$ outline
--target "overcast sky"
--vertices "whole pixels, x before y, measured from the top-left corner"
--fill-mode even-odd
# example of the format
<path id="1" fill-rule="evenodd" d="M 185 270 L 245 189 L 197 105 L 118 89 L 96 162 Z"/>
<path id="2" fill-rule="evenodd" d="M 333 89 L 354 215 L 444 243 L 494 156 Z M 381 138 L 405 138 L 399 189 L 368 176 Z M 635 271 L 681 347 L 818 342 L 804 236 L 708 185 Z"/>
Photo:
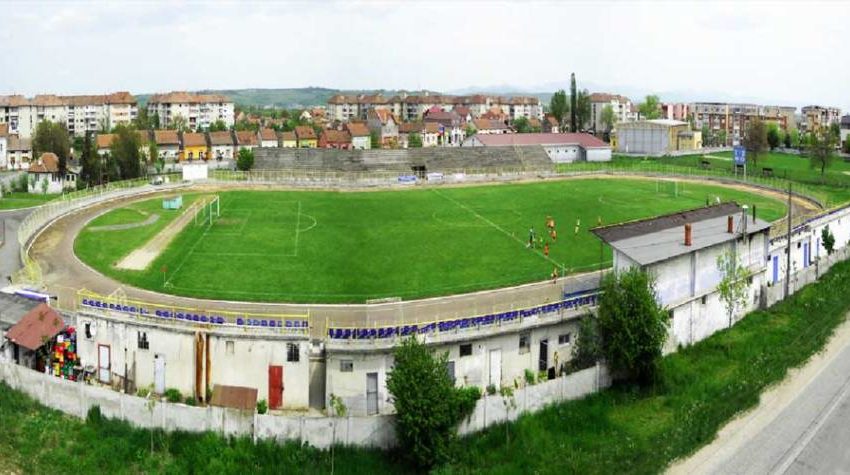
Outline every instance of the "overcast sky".
<path id="1" fill-rule="evenodd" d="M 20 3 L 4 1 L 0 13 L 0 94 L 19 93 L 29 95 L 46 92 L 70 94 L 128 90 L 134 93 L 225 88 L 319 86 L 352 89 L 394 88 L 450 91 L 472 87 L 508 86 L 533 91 L 567 87 L 571 71 L 576 73 L 580 87 L 635 95 L 653 91 L 673 100 L 749 100 L 794 105 L 816 103 L 850 109 L 850 56 L 846 47 L 850 32 L 850 2 L 808 3 L 626 2 L 594 3 L 562 2 L 402 2 L 216 3 L 94 2 Z"/>

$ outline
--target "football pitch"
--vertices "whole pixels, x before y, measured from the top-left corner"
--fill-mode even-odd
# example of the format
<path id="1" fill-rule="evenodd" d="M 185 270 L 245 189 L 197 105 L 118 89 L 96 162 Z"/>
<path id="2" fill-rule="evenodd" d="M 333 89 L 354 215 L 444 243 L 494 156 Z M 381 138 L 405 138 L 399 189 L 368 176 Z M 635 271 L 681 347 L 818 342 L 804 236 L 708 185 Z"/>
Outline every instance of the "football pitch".
<path id="1" fill-rule="evenodd" d="M 232 300 L 318 303 L 364 302 L 369 299 L 396 297 L 412 299 L 503 287 L 548 279 L 554 269 L 571 274 L 610 266 L 612 252 L 605 247 L 600 260 L 600 243 L 588 230 L 600 223 L 611 224 L 705 205 L 706 201 L 735 200 L 742 204 L 755 204 L 761 218 L 772 221 L 784 215 L 785 204 L 768 197 L 719 186 L 654 180 L 606 179 L 576 179 L 540 183 L 354 192 L 282 191 L 220 191 L 220 215 L 199 223 L 191 222 L 144 271 L 117 270 L 114 264 L 155 235 L 182 212 L 161 210 L 161 198 L 139 202 L 109 212 L 92 221 L 78 236 L 74 248 L 81 260 L 107 275 L 137 287 L 184 296 Z M 135 228 L 104 231 L 91 228 L 125 222 L 143 223 Z M 556 223 L 557 239 L 550 237 L 544 224 L 550 215 Z M 529 230 L 533 227 L 537 241 L 534 247 L 528 248 Z M 143 221 L 139 215 L 160 214 L 160 219 Z M 185 195 L 184 208 L 199 195 Z"/>

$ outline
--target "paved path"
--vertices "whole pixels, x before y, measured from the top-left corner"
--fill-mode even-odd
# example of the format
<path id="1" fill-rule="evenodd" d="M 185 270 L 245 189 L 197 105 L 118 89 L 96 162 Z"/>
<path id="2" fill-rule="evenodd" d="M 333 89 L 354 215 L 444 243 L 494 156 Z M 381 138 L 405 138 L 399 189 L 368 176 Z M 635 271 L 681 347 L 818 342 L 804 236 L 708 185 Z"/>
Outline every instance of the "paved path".
<path id="1" fill-rule="evenodd" d="M 0 245 L 0 280 L 0 287 L 6 286 L 9 282 L 8 277 L 20 268 L 20 248 L 17 237 L 17 229 L 20 223 L 28 214 L 32 212 L 33 208 L 28 209 L 0 211 L 0 238 L 3 242 Z"/>
<path id="2" fill-rule="evenodd" d="M 115 231 L 124 230 L 147 226 L 156 222 L 160 218 L 160 214 L 150 214 L 146 219 L 140 222 L 121 224 L 94 226 L 91 227 L 87 230 L 96 232 L 105 231 Z"/>
<path id="3" fill-rule="evenodd" d="M 712 473 L 721 474 L 773 474 L 850 473 L 850 321 L 845 321 L 837 330 L 823 352 L 816 355 L 803 367 L 790 373 L 782 383 L 762 395 L 759 406 L 734 420 L 721 429 L 716 440 L 689 458 L 671 466 L 669 472 L 675 474 Z"/>

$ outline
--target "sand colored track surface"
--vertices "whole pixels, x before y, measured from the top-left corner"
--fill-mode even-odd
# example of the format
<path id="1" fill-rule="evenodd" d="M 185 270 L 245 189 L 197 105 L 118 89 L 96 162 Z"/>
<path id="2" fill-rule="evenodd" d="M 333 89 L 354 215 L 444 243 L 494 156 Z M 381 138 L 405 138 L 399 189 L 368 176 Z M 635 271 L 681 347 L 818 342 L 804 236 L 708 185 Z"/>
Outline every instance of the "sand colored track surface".
<path id="1" fill-rule="evenodd" d="M 207 196 L 194 202 L 192 205 L 185 209 L 181 215 L 170 223 L 146 243 L 141 247 L 133 251 L 118 262 L 115 266 L 120 269 L 131 270 L 144 270 L 164 251 L 171 242 L 189 223 L 193 221 L 196 212 L 208 204 L 215 197 L 211 196 Z"/>

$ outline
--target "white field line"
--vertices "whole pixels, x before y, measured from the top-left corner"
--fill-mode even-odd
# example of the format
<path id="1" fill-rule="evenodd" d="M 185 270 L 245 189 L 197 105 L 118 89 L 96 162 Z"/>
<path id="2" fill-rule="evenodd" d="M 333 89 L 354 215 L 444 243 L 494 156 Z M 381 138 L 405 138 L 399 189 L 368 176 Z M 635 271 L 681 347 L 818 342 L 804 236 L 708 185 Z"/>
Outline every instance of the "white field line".
<path id="1" fill-rule="evenodd" d="M 301 202 L 299 199 L 297 207 L 297 214 L 295 232 L 295 247 L 293 257 L 297 257 L 298 253 L 298 247 L 300 231 L 301 204 Z"/>
<path id="2" fill-rule="evenodd" d="M 467 206 L 441 193 L 437 190 L 433 188 L 433 192 L 446 199 L 458 206 L 466 210 L 507 236 L 521 245 L 525 246 L 526 243 L 497 224 L 488 219 Z M 558 269 L 562 269 L 563 265 L 545 255 L 540 251 L 535 248 L 531 249 L 539 256 L 555 265 Z"/>

